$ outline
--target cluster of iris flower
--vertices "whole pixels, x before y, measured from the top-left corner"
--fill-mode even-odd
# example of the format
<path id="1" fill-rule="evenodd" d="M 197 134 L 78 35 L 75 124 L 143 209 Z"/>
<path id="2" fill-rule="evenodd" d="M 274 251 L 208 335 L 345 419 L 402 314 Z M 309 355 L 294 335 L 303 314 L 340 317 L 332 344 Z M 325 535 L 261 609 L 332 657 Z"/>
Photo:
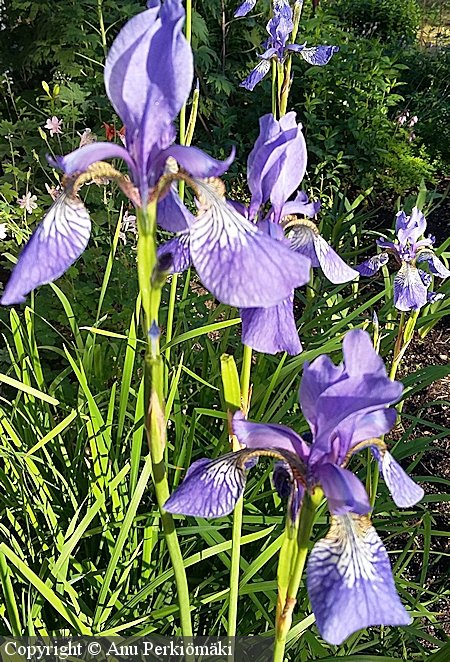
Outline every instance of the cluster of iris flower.
<path id="1" fill-rule="evenodd" d="M 292 310 L 293 291 L 309 280 L 311 266 L 319 266 L 334 284 L 357 278 L 358 272 L 345 264 L 321 236 L 311 220 L 319 209 L 301 191 L 291 200 L 306 170 L 306 148 L 301 126 L 291 112 L 278 121 L 271 114 L 260 118 L 260 133 L 248 160 L 249 207 L 227 199 L 218 179 L 234 158 L 219 162 L 198 149 L 175 144 L 174 121 L 192 89 L 193 53 L 183 34 L 184 11 L 181 0 L 151 1 L 146 10 L 127 22 L 112 45 L 105 66 L 105 89 L 125 128 L 126 146 L 103 142 L 90 143 L 53 162 L 64 172 L 63 189 L 24 249 L 1 298 L 3 304 L 21 303 L 32 289 L 55 280 L 80 256 L 89 241 L 91 218 L 77 192 L 84 182 L 101 177 L 114 179 L 139 210 L 158 196 L 158 225 L 176 234 L 159 252 L 176 272 L 193 263 L 204 286 L 221 302 L 241 308 L 244 342 L 271 354 L 282 349 L 294 353 L 301 350 Z M 191 466 L 183 483 L 165 504 L 168 511 L 214 518 L 230 513 L 245 488 L 246 472 L 259 454 L 270 455 L 278 461 L 275 471 L 276 489 L 289 497 L 288 516 L 294 521 L 301 511 L 304 494 L 322 486 L 332 517 L 329 534 L 314 547 L 308 562 L 307 585 L 318 627 L 325 640 L 339 644 L 353 631 L 374 624 L 399 625 L 411 622 L 397 595 L 386 552 L 369 521 L 370 504 L 361 482 L 346 467 L 353 453 L 370 447 L 397 505 L 409 507 L 420 499 L 423 491 L 410 480 L 388 452 L 381 437 L 393 427 L 396 411 L 388 406 L 398 401 L 403 387 L 389 378 L 365 331 L 353 330 L 343 340 L 344 363 L 336 367 L 326 355 L 305 366 L 300 391 L 301 408 L 313 434 L 311 445 L 286 426 L 251 423 L 238 412 L 233 418 L 233 430 L 243 449 L 215 460 L 201 459 Z M 414 212 L 416 227 L 402 215 L 398 220 L 398 243 L 384 246 L 400 255 L 408 273 L 421 260 L 427 261 L 433 274 L 449 275 L 431 251 L 431 240 L 417 240 L 424 227 L 419 213 Z M 178 171 L 193 186 L 199 211 L 195 216 L 186 209 L 172 183 Z M 128 167 L 129 178 L 103 160 L 122 159 Z M 167 177 L 168 186 L 158 186 Z"/>
<path id="2" fill-rule="evenodd" d="M 273 0 L 273 15 L 267 24 L 266 29 L 269 36 L 263 46 L 265 50 L 259 57 L 260 61 L 243 82 L 240 85 L 250 91 L 269 73 L 271 66 L 270 61 L 274 60 L 279 63 L 283 63 L 289 54 L 293 53 L 299 55 L 310 64 L 322 66 L 327 64 L 333 55 L 340 49 L 336 46 L 322 45 L 308 48 L 305 44 L 288 43 L 294 28 L 293 13 L 289 0 Z M 257 0 L 247 0 L 236 10 L 234 17 L 245 17 L 255 6 Z M 302 1 L 297 0 L 295 4 L 300 8 Z"/>

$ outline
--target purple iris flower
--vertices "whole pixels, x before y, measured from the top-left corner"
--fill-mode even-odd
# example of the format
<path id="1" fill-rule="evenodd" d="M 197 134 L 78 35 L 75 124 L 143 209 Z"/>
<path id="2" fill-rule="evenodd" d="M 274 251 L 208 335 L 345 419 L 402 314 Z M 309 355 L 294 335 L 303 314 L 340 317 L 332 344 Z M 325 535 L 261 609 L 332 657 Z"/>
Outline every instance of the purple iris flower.
<path id="1" fill-rule="evenodd" d="M 433 247 L 435 240 L 432 236 L 420 240 L 426 229 L 426 219 L 416 206 L 408 217 L 403 210 L 397 213 L 396 220 L 396 241 L 392 242 L 383 239 L 377 240 L 377 245 L 387 251 L 368 259 L 356 268 L 362 276 L 371 276 L 378 272 L 380 268 L 388 262 L 388 253 L 393 254 L 400 268 L 394 280 L 394 306 L 401 311 L 418 310 L 427 303 L 432 303 L 443 298 L 443 294 L 429 291 L 433 275 L 442 278 L 450 277 L 450 272 L 434 253 Z M 423 263 L 428 265 L 429 273 L 416 266 Z"/>
<path id="2" fill-rule="evenodd" d="M 105 87 L 112 104 L 126 128 L 126 148 L 112 143 L 95 142 L 80 148 L 65 156 L 57 158 L 54 164 L 65 172 L 64 192 L 54 203 L 22 252 L 0 302 L 7 304 L 24 302 L 26 294 L 39 285 L 50 282 L 61 276 L 86 248 L 89 239 L 91 226 L 89 215 L 77 193 L 82 183 L 100 177 L 114 178 L 136 206 L 145 206 L 152 189 L 165 171 L 167 160 L 171 157 L 194 177 L 218 176 L 225 171 L 233 159 L 233 155 L 224 162 L 216 161 L 197 148 L 174 145 L 175 133 L 173 122 L 190 93 L 193 76 L 193 58 L 191 49 L 182 31 L 185 14 L 181 0 L 166 0 L 162 6 L 158 0 L 151 0 L 148 9 L 128 21 L 115 40 L 107 57 L 105 68 Z M 188 214 L 172 187 L 158 205 L 158 221 L 166 230 L 177 231 L 186 229 Z M 128 166 L 131 181 L 107 164 L 97 163 L 110 158 L 122 158 Z"/>
<path id="3" fill-rule="evenodd" d="M 307 153 L 301 124 L 297 124 L 295 112 L 290 112 L 278 121 L 270 113 L 260 118 L 260 133 L 248 158 L 247 175 L 251 198 L 249 207 L 234 201 L 228 201 L 229 212 L 241 217 L 241 222 L 272 246 L 271 255 L 277 269 L 285 271 L 284 259 L 290 254 L 289 263 L 295 254 L 284 235 L 280 220 L 288 213 L 314 215 L 321 203 L 309 203 L 306 194 L 300 192 L 294 201 L 286 202 L 299 185 L 306 171 Z M 239 305 L 242 321 L 242 341 L 258 351 L 274 354 L 280 351 L 286 351 L 293 355 L 297 354 L 302 350 L 293 313 L 294 286 L 272 305 L 252 303 Z M 197 259 L 191 256 L 192 232 L 197 227 L 193 220 L 190 233 L 181 233 L 159 248 L 158 257 L 171 252 L 173 260 L 172 272 L 182 271 L 193 263 L 199 271 L 198 258 L 210 265 L 209 248 L 204 244 L 197 253 Z M 262 267 L 255 255 L 249 251 L 246 256 L 249 273 L 260 274 L 259 279 L 263 278 Z M 309 258 L 297 266 L 298 277 L 297 286 L 304 284 L 309 280 Z M 210 278 L 203 273 L 202 282 L 219 300 L 230 303 L 219 296 Z M 249 285 L 244 279 L 241 296 L 241 302 Z M 273 278 L 270 271 L 264 274 L 267 280 Z M 268 211 L 262 212 L 268 202 L 270 206 Z M 223 245 L 228 246 L 230 242 L 226 241 Z M 272 286 L 277 287 L 275 280 Z"/>
<path id="4" fill-rule="evenodd" d="M 339 645 L 353 632 L 372 625 L 406 625 L 412 621 L 397 596 L 387 553 L 368 516 L 371 508 L 364 486 L 354 474 L 346 468 L 351 456 L 364 448 L 371 448 L 395 503 L 401 507 L 411 507 L 423 497 L 423 490 L 410 479 L 388 451 L 380 437 L 390 430 L 395 423 L 396 411 L 388 406 L 397 401 L 402 393 L 402 383 L 389 380 L 383 361 L 374 350 L 369 334 L 361 330 L 351 330 L 345 337 L 343 343 L 343 363 L 337 366 L 325 355 L 305 365 L 299 393 L 301 409 L 311 429 L 312 443 L 308 443 L 294 431 L 282 425 L 254 423 L 246 420 L 240 411 L 234 414 L 233 431 L 243 448 L 213 460 L 202 458 L 190 467 L 183 482 L 163 506 L 170 512 L 209 518 L 219 517 L 230 514 L 244 491 L 247 471 L 259 456 L 268 456 L 277 460 L 274 482 L 281 495 L 289 497 L 289 515 L 292 521 L 300 512 L 305 491 L 312 493 L 320 485 L 326 497 L 331 515 L 331 526 L 327 536 L 315 545 L 310 555 L 307 568 L 307 588 L 320 633 L 325 640 Z"/>
<path id="5" fill-rule="evenodd" d="M 357 277 L 358 273 L 346 264 L 319 234 L 315 224 L 301 216 L 315 217 L 320 208 L 320 202 L 309 202 L 305 192 L 298 192 L 294 200 L 288 201 L 291 194 L 298 188 L 306 171 L 307 151 L 300 124 L 296 124 L 295 113 L 290 112 L 278 121 L 270 114 L 260 117 L 260 133 L 248 158 L 247 175 L 251 198 L 248 210 L 243 208 L 243 213 L 259 225 L 261 229 L 309 259 L 312 267 L 321 266 L 326 276 L 334 283 L 347 282 Z M 242 341 L 256 350 L 271 354 L 284 350 L 293 356 L 303 350 L 297 332 L 293 309 L 294 295 L 293 290 L 288 297 L 273 308 L 259 308 L 241 309 L 242 329 Z M 266 214 L 263 210 L 270 200 L 271 206 Z M 291 228 L 286 238 L 283 229 Z"/>
<path id="6" fill-rule="evenodd" d="M 232 204 L 225 200 L 223 185 L 217 180 L 217 186 L 196 180 L 199 214 L 190 218 L 188 231 L 179 234 L 158 249 L 158 259 L 170 253 L 172 264 L 171 272 L 180 271 L 193 264 L 203 285 L 222 303 L 238 307 L 268 307 L 276 305 L 289 296 L 293 289 L 307 282 L 309 275 L 310 261 L 303 256 L 295 253 L 286 245 L 264 232 L 242 215 Z"/>
<path id="7" fill-rule="evenodd" d="M 320 208 L 320 202 L 309 202 L 305 192 L 298 192 L 294 200 L 288 200 L 300 185 L 306 170 L 307 152 L 301 124 L 297 124 L 295 112 L 289 112 L 278 121 L 270 113 L 260 118 L 260 133 L 248 158 L 247 167 L 247 178 L 251 196 L 249 207 L 239 202 L 229 201 L 229 205 L 242 217 L 255 224 L 259 232 L 278 244 L 278 250 L 273 252 L 274 260 L 278 260 L 279 248 L 303 255 L 312 266 L 321 266 L 326 276 L 334 283 L 343 283 L 358 277 L 358 273 L 347 265 L 319 234 L 315 224 L 306 219 L 302 221 L 299 216 L 314 217 Z M 241 305 L 242 341 L 257 351 L 273 354 L 283 350 L 294 356 L 302 351 L 293 311 L 294 297 L 294 287 L 285 297 L 278 300 L 274 306 Z M 172 272 L 182 271 L 191 264 L 189 235 L 183 232 L 159 248 L 158 255 L 171 253 L 173 258 Z M 302 285 L 309 280 L 309 273 L 302 269 Z M 209 282 L 203 277 L 204 284 L 222 301 Z M 291 228 L 288 237 L 284 236 L 283 225 Z M 208 255 L 206 245 L 198 255 Z"/>
<path id="8" fill-rule="evenodd" d="M 310 64 L 322 66 L 329 62 L 334 53 L 338 51 L 340 47 L 323 45 L 315 47 L 306 47 L 306 43 L 302 45 L 287 43 L 294 27 L 292 9 L 288 0 L 277 0 L 273 5 L 273 15 L 266 27 L 269 37 L 263 45 L 265 49 L 264 53 L 258 56 L 261 60 L 244 81 L 240 85 L 251 91 L 267 74 L 270 70 L 270 61 L 274 59 L 282 64 L 290 53 L 297 53 Z M 255 6 L 245 2 L 237 11 L 241 12 L 250 5 L 248 11 Z M 239 12 L 239 16 L 245 15 Z"/>

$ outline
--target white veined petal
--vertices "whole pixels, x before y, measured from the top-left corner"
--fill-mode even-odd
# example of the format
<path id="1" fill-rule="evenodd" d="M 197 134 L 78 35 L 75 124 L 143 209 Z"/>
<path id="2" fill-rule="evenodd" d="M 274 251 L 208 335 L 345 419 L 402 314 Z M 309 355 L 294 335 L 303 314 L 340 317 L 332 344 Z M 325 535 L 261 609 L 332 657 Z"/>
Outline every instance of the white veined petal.
<path id="1" fill-rule="evenodd" d="M 295 253 L 287 245 L 259 231 L 256 226 L 242 216 L 231 206 L 210 191 L 205 193 L 209 207 L 193 222 L 191 229 L 191 257 L 203 285 L 211 291 L 218 300 L 226 304 L 244 308 L 269 307 L 277 304 L 290 296 L 295 287 L 302 285 L 308 281 L 310 261 L 303 256 Z"/>
<path id="2" fill-rule="evenodd" d="M 320 633 L 326 641 L 339 645 L 353 632 L 374 625 L 406 625 L 411 622 L 411 618 L 402 605 L 396 590 L 390 564 L 387 553 L 369 518 L 349 513 L 344 515 L 332 517 L 330 530 L 325 538 L 316 543 L 309 557 L 307 569 L 307 588 Z"/>
<path id="3" fill-rule="evenodd" d="M 81 200 L 71 196 L 67 193 L 63 193 L 53 204 L 21 253 L 3 295 L 1 303 L 6 305 L 23 302 L 30 291 L 40 285 L 52 282 L 62 275 L 81 254 L 86 247 L 90 237 L 91 223 L 89 215 Z"/>

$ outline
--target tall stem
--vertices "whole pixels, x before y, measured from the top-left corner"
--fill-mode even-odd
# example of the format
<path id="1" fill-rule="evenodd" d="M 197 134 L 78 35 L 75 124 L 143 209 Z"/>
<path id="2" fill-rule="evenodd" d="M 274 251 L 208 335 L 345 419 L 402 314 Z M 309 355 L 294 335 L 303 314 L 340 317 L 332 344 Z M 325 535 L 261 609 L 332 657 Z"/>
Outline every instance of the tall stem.
<path id="1" fill-rule="evenodd" d="M 163 403 L 163 365 L 160 349 L 159 337 L 152 333 L 148 338 L 148 343 L 145 364 L 146 381 L 149 385 L 146 410 L 148 414 L 145 422 L 152 463 L 153 480 L 165 538 L 172 564 L 177 588 L 180 613 L 181 628 L 183 636 L 192 636 L 191 613 L 187 580 L 182 556 L 172 516 L 164 510 L 164 504 L 169 496 L 169 490 L 164 455 L 166 435 L 166 424 Z M 152 283 L 157 263 L 156 238 L 156 220 L 157 200 L 155 199 L 144 209 L 138 210 L 138 270 L 139 284 L 145 316 L 146 329 L 157 328 L 161 291 L 161 283 Z"/>
<path id="2" fill-rule="evenodd" d="M 287 107 L 291 84 L 292 54 L 289 54 L 283 66 L 284 70 L 283 79 L 283 84 L 280 91 L 279 101 L 280 117 L 284 116 L 287 111 Z M 296 40 L 300 20 L 303 6 L 303 4 L 296 3 L 294 7 L 293 18 L 293 29 L 289 41 L 290 44 L 294 44 Z"/>
<path id="3" fill-rule="evenodd" d="M 233 515 L 232 544 L 230 575 L 230 588 L 228 618 L 228 627 L 227 632 L 228 636 L 235 636 L 237 631 L 237 621 L 239 590 L 240 556 L 243 513 L 243 498 L 241 498 L 235 507 Z M 250 392 L 250 378 L 251 372 L 252 350 L 249 346 L 243 344 L 243 360 L 241 369 L 240 386 L 240 397 L 241 401 L 240 405 L 243 411 L 247 414 L 249 406 Z M 240 448 L 239 443 L 233 437 L 233 450 L 236 451 Z"/>
<path id="4" fill-rule="evenodd" d="M 107 49 L 106 32 L 104 24 L 103 13 L 102 8 L 103 0 L 97 0 L 97 11 L 99 23 L 99 27 L 101 39 L 102 46 L 105 58 L 106 58 L 107 54 Z"/>
<path id="5" fill-rule="evenodd" d="M 168 307 L 168 311 L 166 329 L 166 343 L 169 344 L 173 336 L 175 310 L 178 279 L 178 274 L 173 274 L 171 281 Z M 181 145 L 190 144 L 190 140 L 186 140 L 187 136 L 186 118 L 187 108 L 185 103 L 180 111 L 179 122 L 179 141 Z M 185 36 L 190 45 L 192 38 L 192 0 L 186 0 Z M 166 393 L 168 390 L 168 370 L 170 363 L 170 359 L 171 347 L 169 346 L 165 351 L 166 367 L 167 365 L 165 385 Z M 179 181 L 179 195 L 181 200 L 184 201 L 185 181 Z"/>
<path id="6" fill-rule="evenodd" d="M 303 573 L 308 551 L 308 545 L 311 535 L 316 511 L 323 497 L 323 491 L 317 487 L 312 495 L 306 493 L 303 502 L 298 530 L 297 549 L 284 605 L 277 618 L 274 656 L 273 658 L 274 662 L 283 662 L 287 636 L 291 627 L 293 611 L 296 603 L 296 598 Z"/>

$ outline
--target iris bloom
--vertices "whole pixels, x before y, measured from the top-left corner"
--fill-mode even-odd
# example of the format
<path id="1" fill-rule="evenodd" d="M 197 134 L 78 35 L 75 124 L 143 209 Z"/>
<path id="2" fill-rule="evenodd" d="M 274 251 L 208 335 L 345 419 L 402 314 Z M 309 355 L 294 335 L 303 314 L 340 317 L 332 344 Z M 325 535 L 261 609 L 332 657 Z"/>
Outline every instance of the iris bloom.
<path id="1" fill-rule="evenodd" d="M 152 190 L 164 172 L 168 158 L 172 157 L 188 172 L 195 177 L 217 176 L 226 170 L 233 157 L 224 162 L 216 161 L 198 149 L 174 144 L 175 134 L 173 122 L 190 93 L 193 76 L 193 59 L 191 49 L 183 34 L 184 11 L 181 0 L 166 0 L 162 6 L 157 0 L 151 0 L 148 9 L 128 21 L 115 40 L 107 57 L 105 68 L 105 84 L 107 93 L 115 110 L 126 128 L 126 147 L 108 142 L 96 142 L 82 147 L 65 156 L 57 158 L 54 164 L 64 170 L 64 192 L 55 202 L 34 233 L 21 254 L 0 302 L 7 304 L 24 302 L 26 294 L 39 285 L 50 282 L 61 276 L 86 248 L 90 234 L 91 224 L 89 215 L 77 193 L 80 186 L 87 181 L 105 177 L 114 179 L 137 207 L 146 205 Z M 172 188 L 167 194 L 158 204 L 158 221 L 162 227 L 172 231 L 185 229 L 187 212 Z M 121 158 L 128 166 L 131 182 L 108 164 L 98 163 L 111 158 Z"/>
<path id="2" fill-rule="evenodd" d="M 310 445 L 296 432 L 282 425 L 255 423 L 245 420 L 240 411 L 234 415 L 232 427 L 243 449 L 212 460 L 203 457 L 191 465 L 183 482 L 163 506 L 170 512 L 200 517 L 214 518 L 230 514 L 244 491 L 247 471 L 260 455 L 277 459 L 274 475 L 275 486 L 282 496 L 289 496 L 288 515 L 292 521 L 299 517 L 305 492 L 313 493 L 320 485 L 326 497 L 331 515 L 331 525 L 328 534 L 314 546 L 307 564 L 307 589 L 320 633 L 329 643 L 340 644 L 353 632 L 372 625 L 406 625 L 412 621 L 397 596 L 387 553 L 369 518 L 371 507 L 364 486 L 347 467 L 352 454 L 369 447 L 379 464 L 381 472 L 397 506 L 409 508 L 422 498 L 423 490 L 410 479 L 388 451 L 380 437 L 389 431 L 395 423 L 396 411 L 388 406 L 396 402 L 402 394 L 402 383 L 389 380 L 382 360 L 375 351 L 368 334 L 361 330 L 352 330 L 345 336 L 343 344 L 343 362 L 337 366 L 325 355 L 305 364 L 299 393 L 302 412 L 310 427 L 312 440 Z"/>
<path id="3" fill-rule="evenodd" d="M 294 200 L 288 199 L 300 184 L 306 171 L 307 152 L 301 124 L 296 124 L 295 113 L 290 112 L 278 121 L 270 114 L 260 117 L 260 133 L 248 158 L 247 177 L 251 198 L 248 211 L 242 205 L 242 211 L 264 231 L 310 260 L 313 267 L 321 266 L 326 276 L 334 283 L 347 282 L 357 277 L 358 273 L 349 267 L 319 234 L 314 223 L 302 217 L 314 217 L 321 207 L 319 202 L 310 203 L 305 192 L 298 192 Z M 247 308 L 240 311 L 242 322 L 242 341 L 258 351 L 273 354 L 280 351 L 286 351 L 292 355 L 300 353 L 302 348 L 296 327 L 293 309 L 294 290 L 288 297 L 272 308 Z M 282 227 L 291 228 L 286 239 Z M 272 203 L 267 213 L 262 212 L 268 202 Z"/>
<path id="4" fill-rule="evenodd" d="M 298 192 L 294 200 L 288 201 L 300 184 L 306 171 L 307 152 L 301 124 L 297 124 L 295 112 L 289 112 L 278 121 L 270 113 L 260 118 L 260 133 L 248 158 L 247 167 L 247 178 L 251 196 L 249 207 L 231 200 L 229 204 L 241 218 L 241 223 L 259 230 L 258 236 L 265 235 L 271 241 L 273 258 L 277 265 L 283 268 L 281 253 L 286 256 L 288 252 L 300 254 L 309 260 L 298 267 L 298 286 L 306 283 L 309 279 L 309 266 L 321 266 L 326 276 L 334 283 L 347 282 L 357 277 L 358 273 L 346 264 L 319 234 L 315 224 L 298 216 L 314 216 L 320 208 L 320 202 L 309 202 L 305 192 Z M 242 322 L 242 341 L 257 351 L 273 354 L 283 350 L 294 356 L 302 351 L 293 311 L 294 291 L 293 286 L 285 297 L 279 298 L 274 305 L 239 305 Z M 170 252 L 172 256 L 172 272 L 178 272 L 188 268 L 193 262 L 198 272 L 198 262 L 191 254 L 191 231 L 181 233 L 161 247 L 157 253 L 161 256 Z M 262 274 L 253 255 L 247 255 L 251 272 Z M 203 274 L 202 281 L 220 300 L 224 301 L 214 290 Z M 208 255 L 208 247 L 203 245 L 197 256 L 202 257 Z M 287 221 L 290 228 L 288 238 L 284 236 L 283 226 Z M 227 234 L 231 231 L 225 222 L 224 228 Z"/>
<path id="5" fill-rule="evenodd" d="M 279 0 L 273 3 L 273 15 L 266 27 L 269 37 L 263 45 L 265 49 L 264 53 L 258 56 L 261 60 L 241 85 L 250 91 L 270 72 L 270 63 L 273 59 L 282 64 L 290 53 L 297 53 L 310 64 L 322 66 L 327 64 L 335 52 L 339 51 L 339 47 L 323 45 L 315 47 L 306 47 L 306 43 L 302 45 L 287 43 L 294 27 L 292 8 L 287 0 Z M 252 3 L 245 3 L 237 10 L 240 11 Z M 241 16 L 246 14 L 240 13 L 235 15 Z M 253 7 L 249 6 L 248 12 Z"/>
<path id="6" fill-rule="evenodd" d="M 450 277 L 450 272 L 433 252 L 434 238 L 430 236 L 424 239 L 420 239 L 426 229 L 426 219 L 416 206 L 410 216 L 406 216 L 404 211 L 397 212 L 396 221 L 397 239 L 393 242 L 382 239 L 377 240 L 377 244 L 386 251 L 367 260 L 356 268 L 362 276 L 371 276 L 378 272 L 381 267 L 388 262 L 389 253 L 393 254 L 400 268 L 394 280 L 394 306 L 401 311 L 418 310 L 427 303 L 432 303 L 442 298 L 443 294 L 428 291 L 433 275 L 442 278 Z M 416 265 L 427 263 L 430 274 Z"/>

